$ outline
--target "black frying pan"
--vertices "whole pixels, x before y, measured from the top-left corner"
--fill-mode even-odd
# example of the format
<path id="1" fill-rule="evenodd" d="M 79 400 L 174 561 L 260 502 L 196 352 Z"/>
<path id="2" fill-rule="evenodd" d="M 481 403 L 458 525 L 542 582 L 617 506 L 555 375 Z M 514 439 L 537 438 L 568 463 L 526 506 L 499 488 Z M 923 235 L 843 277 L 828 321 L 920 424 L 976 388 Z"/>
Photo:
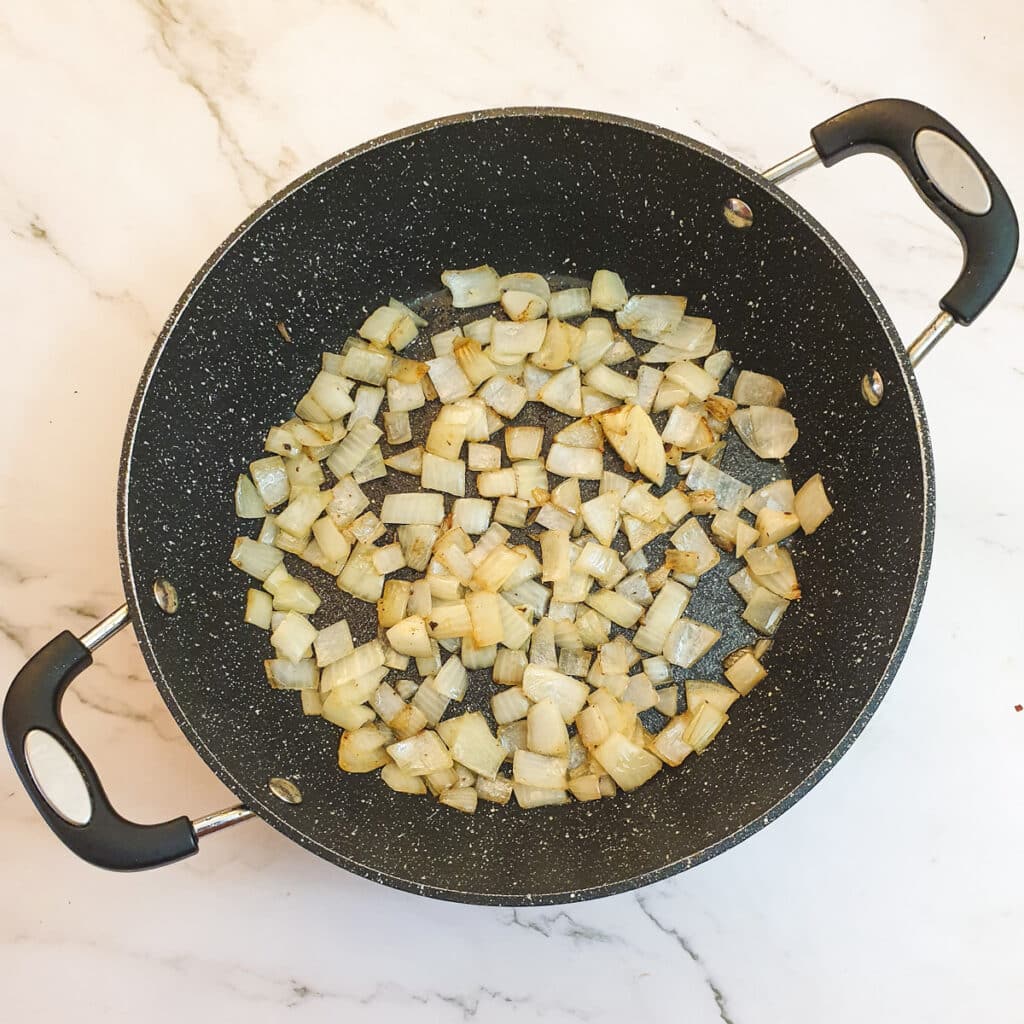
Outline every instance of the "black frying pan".
<path id="1" fill-rule="evenodd" d="M 838 244 L 773 182 L 819 158 L 827 165 L 866 149 L 898 161 L 929 205 L 964 243 L 965 268 L 912 354 L 919 355 L 954 321 L 968 325 L 998 290 L 1014 261 L 1019 230 L 1007 195 L 987 164 L 949 123 L 917 104 L 887 99 L 849 110 L 812 131 L 813 149 L 764 176 L 699 143 L 654 126 L 600 114 L 553 109 L 499 110 L 452 117 L 381 138 L 322 165 L 267 203 L 226 241 L 189 285 L 153 350 L 129 418 L 121 471 L 118 532 L 128 605 L 79 640 L 65 631 L 38 653 L 15 679 L 4 705 L 4 731 L 17 771 L 44 819 L 73 851 L 101 867 L 128 869 L 156 866 L 196 852 L 199 835 L 254 813 L 312 851 L 366 877 L 432 896 L 485 904 L 557 903 L 628 890 L 685 869 L 742 840 L 781 813 L 820 779 L 859 733 L 889 686 L 909 641 L 925 586 L 934 520 L 931 452 L 911 361 L 873 290 Z M 784 379 L 802 435 L 787 464 L 795 481 L 821 471 L 838 512 L 798 555 L 805 600 L 791 606 L 770 659 L 771 681 L 733 708 L 732 723 L 705 755 L 615 799 L 528 812 L 485 805 L 471 818 L 387 790 L 376 777 L 344 775 L 335 768 L 336 727 L 300 715 L 295 695 L 269 690 L 262 675 L 267 636 L 240 621 L 246 583 L 227 563 L 238 522 L 230 498 L 235 475 L 260 452 L 266 423 L 284 419 L 320 361 L 381 299 L 417 297 L 435 320 L 453 315 L 439 298 L 439 270 L 482 263 L 585 280 L 600 266 L 618 269 L 633 291 L 681 292 L 718 324 L 718 341 L 743 365 Z M 183 731 L 244 806 L 194 822 L 185 817 L 151 827 L 128 823 L 113 811 L 91 766 L 59 720 L 62 691 L 91 660 L 89 651 L 130 620 L 157 685 Z M 320 626 L 346 614 L 361 640 L 375 627 L 373 610 L 335 591 L 313 621 Z M 724 583 L 731 559 L 697 590 L 691 614 L 712 618 L 731 597 Z M 734 613 L 732 631 L 693 675 L 717 674 L 721 653 L 748 639 Z M 754 212 L 751 227 L 732 227 L 722 205 L 738 198 Z M 388 477 L 371 487 L 407 489 L 408 480 Z M 294 344 L 285 344 L 274 327 L 284 320 Z"/>

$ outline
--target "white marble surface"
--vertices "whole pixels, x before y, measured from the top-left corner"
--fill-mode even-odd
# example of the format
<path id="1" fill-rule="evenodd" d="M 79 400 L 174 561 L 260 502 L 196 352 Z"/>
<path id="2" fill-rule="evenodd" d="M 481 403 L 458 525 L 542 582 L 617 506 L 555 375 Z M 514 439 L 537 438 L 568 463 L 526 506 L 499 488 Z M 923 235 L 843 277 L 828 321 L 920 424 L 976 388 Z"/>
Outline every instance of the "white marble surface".
<path id="1" fill-rule="evenodd" d="M 517 912 L 439 904 L 378 887 L 320 862 L 257 821 L 206 841 L 199 856 L 169 869 L 130 877 L 104 874 L 74 860 L 40 823 L 7 764 L 0 762 L 0 1019 L 301 1021 L 616 1020 L 817 1022 L 1019 1020 L 1024 981 L 1019 962 L 1024 900 L 1018 878 L 1024 726 L 1022 666 L 1020 452 L 1008 429 L 1024 403 L 1023 288 L 1019 274 L 971 332 L 955 331 L 920 371 L 935 444 L 940 509 L 932 579 L 920 625 L 897 684 L 853 750 L 819 787 L 770 828 L 712 863 L 642 892 L 569 908 Z M 606 109 L 666 124 L 762 167 L 806 145 L 806 128 L 855 101 L 886 94 L 911 96 L 942 110 L 976 142 L 1023 204 L 1021 10 L 998 0 L 918 2 L 838 4 L 787 2 L 429 4 L 361 0 L 221 0 L 14 1 L 0 9 L 0 95 L 4 96 L 0 158 L 0 308 L 4 309 L 5 363 L 0 383 L 0 676 L 9 678 L 27 655 L 64 626 L 80 631 L 121 601 L 113 517 L 121 431 L 139 371 L 160 324 L 195 267 L 249 210 L 301 171 L 358 141 L 437 114 L 500 104 L 560 104 Z M 65 702 L 69 719 L 123 811 L 146 821 L 232 802 L 164 711 L 130 635 L 108 645 Z M 877 287 L 906 338 L 925 323 L 959 265 L 958 247 L 886 161 L 865 158 L 800 178 L 792 190 L 843 241 Z"/>

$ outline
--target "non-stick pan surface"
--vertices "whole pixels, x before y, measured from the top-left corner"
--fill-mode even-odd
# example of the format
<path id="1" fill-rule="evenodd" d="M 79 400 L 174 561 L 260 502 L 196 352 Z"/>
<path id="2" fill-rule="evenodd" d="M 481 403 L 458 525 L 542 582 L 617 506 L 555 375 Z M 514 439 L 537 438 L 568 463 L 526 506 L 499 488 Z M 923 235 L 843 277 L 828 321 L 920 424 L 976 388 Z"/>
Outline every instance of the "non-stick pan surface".
<path id="1" fill-rule="evenodd" d="M 932 471 L 923 410 L 903 348 L 874 292 L 833 239 L 784 193 L 727 157 L 671 132 L 627 120 L 574 111 L 517 109 L 463 116 L 412 128 L 361 147 L 317 169 L 269 203 L 222 246 L 190 285 L 157 346 L 136 398 L 125 443 L 119 519 L 123 574 L 138 638 L 157 684 L 176 719 L 208 763 L 245 804 L 301 845 L 353 871 L 400 888 L 448 899 L 507 904 L 563 902 L 621 891 L 681 870 L 738 842 L 776 816 L 822 777 L 861 729 L 889 685 L 903 654 L 923 594 L 933 527 Z M 485 805 L 472 818 L 387 790 L 376 777 L 344 775 L 335 766 L 338 729 L 321 720 L 301 717 L 297 695 L 270 691 L 262 674 L 267 635 L 241 622 L 246 580 L 227 563 L 233 538 L 247 526 L 234 517 L 231 496 L 235 476 L 260 453 L 267 423 L 286 419 L 326 349 L 336 350 L 369 310 L 391 296 L 432 300 L 442 269 L 486 262 L 502 271 L 527 270 L 586 279 L 600 266 L 618 269 L 632 291 L 682 292 L 693 311 L 716 320 L 719 346 L 732 350 L 739 364 L 783 378 L 802 435 L 786 466 L 795 482 L 821 471 L 837 511 L 820 534 L 796 547 L 805 600 L 791 606 L 770 657 L 770 680 L 733 708 L 731 724 L 704 756 L 612 800 L 528 812 Z M 372 637 L 373 610 L 323 584 L 318 626 L 346 615 L 361 641 Z M 711 581 L 701 582 L 690 613 L 722 618 L 715 601 L 740 609 L 724 583 L 732 559 L 725 558 Z M 737 195 L 755 211 L 753 227 L 737 231 L 722 219 L 722 201 Z M 166 616 L 152 598 L 153 581 L 161 577 L 176 585 L 181 608 Z M 691 675 L 717 675 L 722 653 L 748 637 L 738 626 Z M 874 409 L 860 397 L 861 378 L 872 368 L 885 380 L 885 400 Z M 302 789 L 301 804 L 283 804 L 267 790 L 270 777 L 288 777 Z M 393 475 L 366 488 L 409 490 L 410 478 Z M 479 688 L 468 700 L 482 707 L 487 695 Z M 285 321 L 292 345 L 274 328 Z"/>

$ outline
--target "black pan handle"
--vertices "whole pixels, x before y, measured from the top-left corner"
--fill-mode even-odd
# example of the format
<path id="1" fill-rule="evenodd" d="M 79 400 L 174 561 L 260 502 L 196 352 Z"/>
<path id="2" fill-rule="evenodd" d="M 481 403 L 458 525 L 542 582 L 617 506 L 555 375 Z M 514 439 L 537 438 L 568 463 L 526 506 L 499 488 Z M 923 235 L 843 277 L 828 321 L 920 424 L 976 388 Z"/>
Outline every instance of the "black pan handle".
<path id="1" fill-rule="evenodd" d="M 880 153 L 893 159 L 903 170 L 925 202 L 959 236 L 964 252 L 964 263 L 959 277 L 940 303 L 941 309 L 962 325 L 970 324 L 996 295 L 1013 266 L 1017 254 L 1019 231 L 1016 214 L 1005 190 L 995 173 L 968 140 L 948 120 L 921 104 L 901 99 L 879 99 L 858 105 L 816 126 L 810 133 L 815 151 L 827 167 L 849 156 L 864 152 Z"/>
<path id="2" fill-rule="evenodd" d="M 184 816 L 160 824 L 142 825 L 126 820 L 114 810 L 90 761 L 67 730 L 60 713 L 61 699 L 72 680 L 93 662 L 89 646 L 65 630 L 32 657 L 14 679 L 3 705 L 3 733 L 18 775 L 43 819 L 72 852 L 93 865 L 113 870 L 128 871 L 164 865 L 198 852 L 198 839 L 190 819 Z M 59 795 L 52 785 L 49 798 L 34 774 L 32 764 L 41 769 L 45 758 L 49 763 L 48 777 L 59 775 L 66 784 Z M 129 621 L 124 608 L 99 626 L 110 624 L 106 632 L 98 634 L 97 644 Z"/>

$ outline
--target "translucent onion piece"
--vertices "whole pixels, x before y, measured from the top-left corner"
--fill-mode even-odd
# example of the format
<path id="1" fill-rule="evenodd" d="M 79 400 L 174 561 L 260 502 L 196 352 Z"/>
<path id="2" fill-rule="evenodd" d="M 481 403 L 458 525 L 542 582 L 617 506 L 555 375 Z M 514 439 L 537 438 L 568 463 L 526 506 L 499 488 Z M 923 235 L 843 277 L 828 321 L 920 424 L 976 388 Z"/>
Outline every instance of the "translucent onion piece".
<path id="1" fill-rule="evenodd" d="M 785 512 L 793 512 L 795 498 L 791 479 L 780 479 L 773 482 L 752 493 L 744 502 L 744 508 L 756 515 L 765 507 Z"/>
<path id="2" fill-rule="evenodd" d="M 751 493 L 752 489 L 749 485 L 706 462 L 698 455 L 693 461 L 686 479 L 687 486 L 692 490 L 710 490 L 714 491 L 718 507 L 736 513 L 741 509 L 745 500 Z"/>
<path id="3" fill-rule="evenodd" d="M 508 274 L 501 277 L 499 281 L 500 291 L 524 291 L 538 296 L 546 302 L 551 293 L 549 285 L 542 275 L 530 272 Z"/>
<path id="4" fill-rule="evenodd" d="M 692 518 L 685 521 L 671 537 L 671 542 L 678 550 L 693 552 L 698 555 L 698 561 L 696 566 L 692 571 L 697 575 L 703 575 L 720 561 L 720 556 L 717 550 L 709 540 L 699 522 Z"/>
<path id="5" fill-rule="evenodd" d="M 419 492 L 389 494 L 384 497 L 381 509 L 381 522 L 388 524 L 412 525 L 416 524 L 433 525 L 440 524 L 444 518 L 444 497 L 440 494 L 428 494 Z M 406 563 L 412 565 L 407 552 Z"/>
<path id="6" fill-rule="evenodd" d="M 605 741 L 595 748 L 594 757 L 620 788 L 628 791 L 638 787 L 651 778 L 661 769 L 662 763 L 657 757 L 619 733 L 612 733 Z"/>
<path id="7" fill-rule="evenodd" d="M 793 416 L 786 410 L 761 405 L 737 410 L 730 418 L 737 433 L 746 445 L 758 456 L 765 459 L 781 459 L 787 455 L 798 438 L 798 431 Z"/>
<path id="8" fill-rule="evenodd" d="M 625 286 L 619 274 L 607 269 L 600 269 L 595 272 L 591 285 L 591 301 L 593 308 L 608 311 L 614 311 L 621 310 L 626 304 L 628 296 Z"/>
<path id="9" fill-rule="evenodd" d="M 589 288 L 583 287 L 577 287 L 556 292 L 552 292 L 548 301 L 548 309 L 550 317 L 562 320 L 566 320 L 582 316 L 589 316 L 591 311 L 591 300 Z"/>
<path id="10" fill-rule="evenodd" d="M 743 369 L 739 374 L 733 387 L 732 398 L 738 405 L 751 406 L 778 406 L 784 399 L 786 394 L 785 389 L 781 382 L 773 377 Z"/>
<path id="11" fill-rule="evenodd" d="M 616 315 L 616 320 L 620 328 L 628 330 L 637 337 L 649 341 L 657 341 L 659 336 L 674 331 L 678 326 L 686 309 L 686 298 L 681 296 L 655 295 L 632 295 Z"/>
<path id="12" fill-rule="evenodd" d="M 499 301 L 500 295 L 499 278 L 494 269 L 489 266 L 483 265 L 478 267 L 464 270 L 445 270 L 441 276 L 442 283 L 451 291 L 453 306 L 458 309 L 475 307 Z"/>
<path id="13" fill-rule="evenodd" d="M 733 363 L 732 354 L 728 350 L 723 350 L 712 354 L 705 359 L 703 366 L 705 371 L 720 381 L 726 376 Z"/>
<path id="14" fill-rule="evenodd" d="M 664 656 L 670 663 L 685 668 L 690 668 L 711 649 L 721 636 L 719 631 L 708 625 L 691 619 L 682 618 L 673 625 L 668 634 L 663 652 Z"/>
<path id="15" fill-rule="evenodd" d="M 685 682 L 685 690 L 687 707 L 692 711 L 700 707 L 703 702 L 707 702 L 720 711 L 725 712 L 741 695 L 731 687 L 713 681 L 692 679 Z"/>
<path id="16" fill-rule="evenodd" d="M 437 733 L 430 730 L 425 730 L 414 736 L 387 746 L 387 753 L 399 768 L 413 776 L 423 776 L 445 768 L 451 767 L 453 760 L 447 748 Z"/>
<path id="17" fill-rule="evenodd" d="M 800 521 L 801 526 L 805 534 L 813 534 L 824 520 L 833 513 L 833 509 L 825 491 L 821 474 L 816 474 L 809 478 L 796 494 L 794 499 L 793 508 Z"/>
<path id="18" fill-rule="evenodd" d="M 750 625 L 762 633 L 770 636 L 775 633 L 790 602 L 755 583 L 753 592 L 749 596 L 742 618 Z"/>

